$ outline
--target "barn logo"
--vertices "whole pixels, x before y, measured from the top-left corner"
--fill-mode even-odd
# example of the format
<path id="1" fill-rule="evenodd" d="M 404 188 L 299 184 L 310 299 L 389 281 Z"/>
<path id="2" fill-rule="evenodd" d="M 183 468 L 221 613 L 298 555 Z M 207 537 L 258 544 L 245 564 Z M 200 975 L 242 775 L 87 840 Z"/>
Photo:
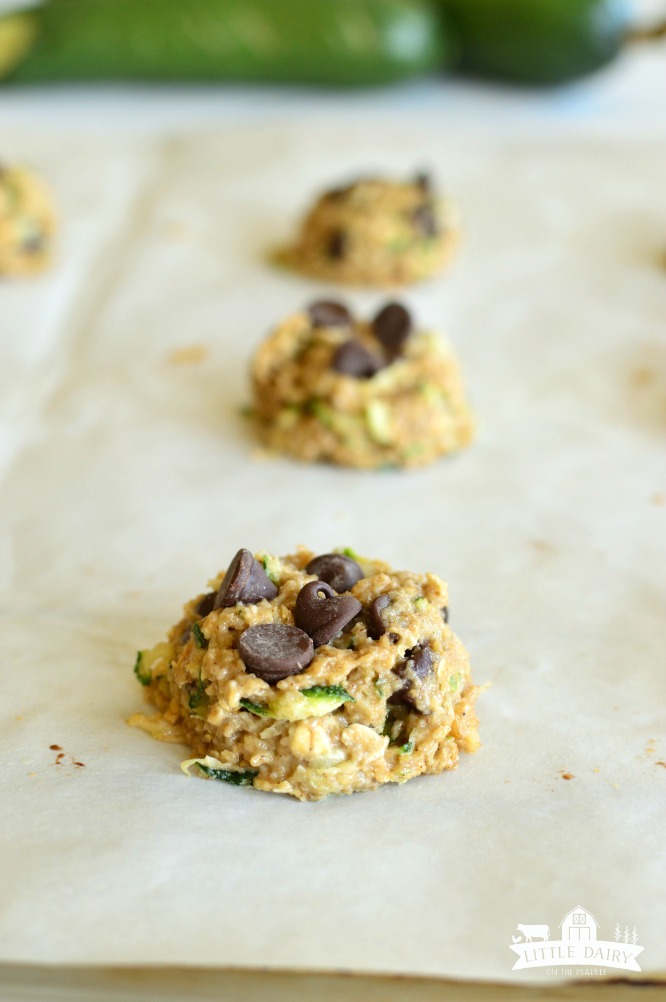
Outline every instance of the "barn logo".
<path id="1" fill-rule="evenodd" d="M 534 924 L 518 924 L 510 948 L 518 956 L 512 970 L 542 967 L 577 967 L 594 968 L 589 973 L 602 973 L 601 968 L 614 968 L 640 972 L 636 957 L 644 950 L 637 942 L 637 928 L 616 924 L 612 940 L 598 939 L 598 924 L 593 915 L 579 905 L 567 913 L 559 924 L 559 938 L 551 938 L 551 930 L 548 925 Z"/>

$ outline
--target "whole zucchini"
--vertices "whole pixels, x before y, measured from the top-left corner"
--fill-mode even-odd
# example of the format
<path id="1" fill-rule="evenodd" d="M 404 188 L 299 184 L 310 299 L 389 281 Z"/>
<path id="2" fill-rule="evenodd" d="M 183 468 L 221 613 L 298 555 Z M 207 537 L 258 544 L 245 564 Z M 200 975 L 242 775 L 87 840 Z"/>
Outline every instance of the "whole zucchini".
<path id="1" fill-rule="evenodd" d="M 613 58 L 622 46 L 628 27 L 629 13 L 625 0 L 438 0 L 451 29 L 458 38 L 460 47 L 459 64 L 461 69 L 470 73 L 530 84 L 553 84 L 582 76 L 598 68 Z"/>
<path id="2" fill-rule="evenodd" d="M 230 80 L 335 85 L 370 85 L 388 83 L 446 67 L 448 53 L 439 10 L 425 0 L 49 0 L 28 17 L 38 18 L 38 40 L 11 78 L 17 81 L 54 81 L 84 79 L 177 80 L 207 81 Z"/>

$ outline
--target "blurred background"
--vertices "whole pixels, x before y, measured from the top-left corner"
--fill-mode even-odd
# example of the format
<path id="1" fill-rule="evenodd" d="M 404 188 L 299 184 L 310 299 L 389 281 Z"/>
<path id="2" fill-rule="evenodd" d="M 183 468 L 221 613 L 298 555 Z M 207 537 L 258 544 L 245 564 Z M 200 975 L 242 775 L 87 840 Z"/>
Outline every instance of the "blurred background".
<path id="1" fill-rule="evenodd" d="M 503 108 L 543 115 L 556 114 L 663 118 L 664 4 L 658 0 L 409 0 L 137 0 L 49 0 L 42 4 L 5 0 L 0 5 L 0 122 L 21 124 L 43 117 L 53 126 L 74 116 L 91 125 L 105 123 L 154 129 L 180 122 L 187 126 L 209 121 L 233 108 L 269 114 L 280 108 L 314 101 L 321 112 L 342 107 L 348 110 L 449 108 L 465 115 L 501 114 Z"/>

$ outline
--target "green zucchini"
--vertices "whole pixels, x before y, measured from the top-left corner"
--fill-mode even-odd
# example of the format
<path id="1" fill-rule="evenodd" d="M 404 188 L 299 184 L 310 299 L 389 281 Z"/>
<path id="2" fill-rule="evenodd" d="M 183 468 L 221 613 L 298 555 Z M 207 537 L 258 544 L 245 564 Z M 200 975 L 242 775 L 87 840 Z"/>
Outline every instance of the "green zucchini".
<path id="1" fill-rule="evenodd" d="M 627 34 L 630 14 L 626 0 L 438 0 L 452 37 L 457 37 L 459 48 L 459 67 L 466 72 L 528 84 L 554 84 L 585 75 L 608 63 L 619 51 Z"/>
<path id="2" fill-rule="evenodd" d="M 346 702 L 355 702 L 354 698 L 340 685 L 323 686 L 316 685 L 306 689 L 281 692 L 270 700 L 267 706 L 262 706 L 244 698 L 240 700 L 240 705 L 256 715 L 291 721 L 328 715 Z"/>
<path id="3" fill-rule="evenodd" d="M 226 782 L 238 786 L 252 786 L 259 770 L 251 769 L 240 769 L 236 767 L 226 767 L 218 760 L 211 756 L 207 756 L 203 758 L 194 758 L 186 760 L 181 763 L 181 770 L 189 776 L 189 768 L 196 767 L 200 774 L 207 778 Z"/>
<path id="4" fill-rule="evenodd" d="M 34 45 L 39 33 L 39 18 L 32 13 L 20 12 L 0 17 L 0 79 L 7 75 L 24 61 L 26 54 Z"/>
<path id="5" fill-rule="evenodd" d="M 49 0 L 34 13 L 39 23 L 38 39 L 12 77 L 16 81 L 52 81 L 86 79 L 108 79 L 217 81 L 224 80 L 331 85 L 371 85 L 389 83 L 440 69 L 447 63 L 447 47 L 439 10 L 426 0 Z"/>
<path id="6" fill-rule="evenodd" d="M 173 645 L 167 642 L 160 642 L 151 649 L 137 651 L 134 667 L 134 673 L 141 684 L 145 686 L 150 685 L 154 678 L 158 678 L 163 676 L 171 663 L 175 654 Z"/>

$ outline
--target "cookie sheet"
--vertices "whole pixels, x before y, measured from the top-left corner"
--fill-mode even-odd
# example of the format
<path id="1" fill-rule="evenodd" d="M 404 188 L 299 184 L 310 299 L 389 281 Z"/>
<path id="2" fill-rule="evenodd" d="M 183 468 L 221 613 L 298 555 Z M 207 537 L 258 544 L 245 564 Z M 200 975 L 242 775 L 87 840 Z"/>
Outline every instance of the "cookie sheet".
<path id="1" fill-rule="evenodd" d="M 0 285 L 0 467 L 2 475 L 0 548 L 3 642 L 0 960 L 25 963 L 199 965 L 391 972 L 519 982 L 568 978 L 562 967 L 513 970 L 518 924 L 548 925 L 552 941 L 564 916 L 579 904 L 593 915 L 601 941 L 635 935 L 643 974 L 666 969 L 664 871 L 666 780 L 664 629 L 666 372 L 663 351 L 666 148 L 654 139 L 568 133 L 472 133 L 455 117 L 443 129 L 425 118 L 400 121 L 400 143 L 388 122 L 303 115 L 166 138 L 4 135 L 5 151 L 40 168 L 57 192 L 63 225 L 56 268 L 42 279 Z M 451 623 L 471 652 L 476 680 L 490 685 L 479 701 L 483 748 L 452 773 L 349 797 L 308 804 L 182 776 L 183 748 L 154 742 L 124 722 L 143 702 L 131 669 L 136 649 L 159 641 L 183 605 L 242 546 L 285 553 L 302 542 L 321 552 L 340 545 L 449 580 Z M 454 458 L 409 475 L 313 468 L 259 456 L 243 417 L 248 357 L 275 320 L 330 290 L 271 268 L 266 257 L 320 185 L 374 169 L 398 173 L 430 167 L 459 201 L 465 231 L 460 253 L 448 275 L 404 296 L 421 324 L 445 331 L 460 355 L 480 427 L 474 447 Z M 373 311 L 386 297 L 364 291 L 344 297 L 360 311 Z"/>

